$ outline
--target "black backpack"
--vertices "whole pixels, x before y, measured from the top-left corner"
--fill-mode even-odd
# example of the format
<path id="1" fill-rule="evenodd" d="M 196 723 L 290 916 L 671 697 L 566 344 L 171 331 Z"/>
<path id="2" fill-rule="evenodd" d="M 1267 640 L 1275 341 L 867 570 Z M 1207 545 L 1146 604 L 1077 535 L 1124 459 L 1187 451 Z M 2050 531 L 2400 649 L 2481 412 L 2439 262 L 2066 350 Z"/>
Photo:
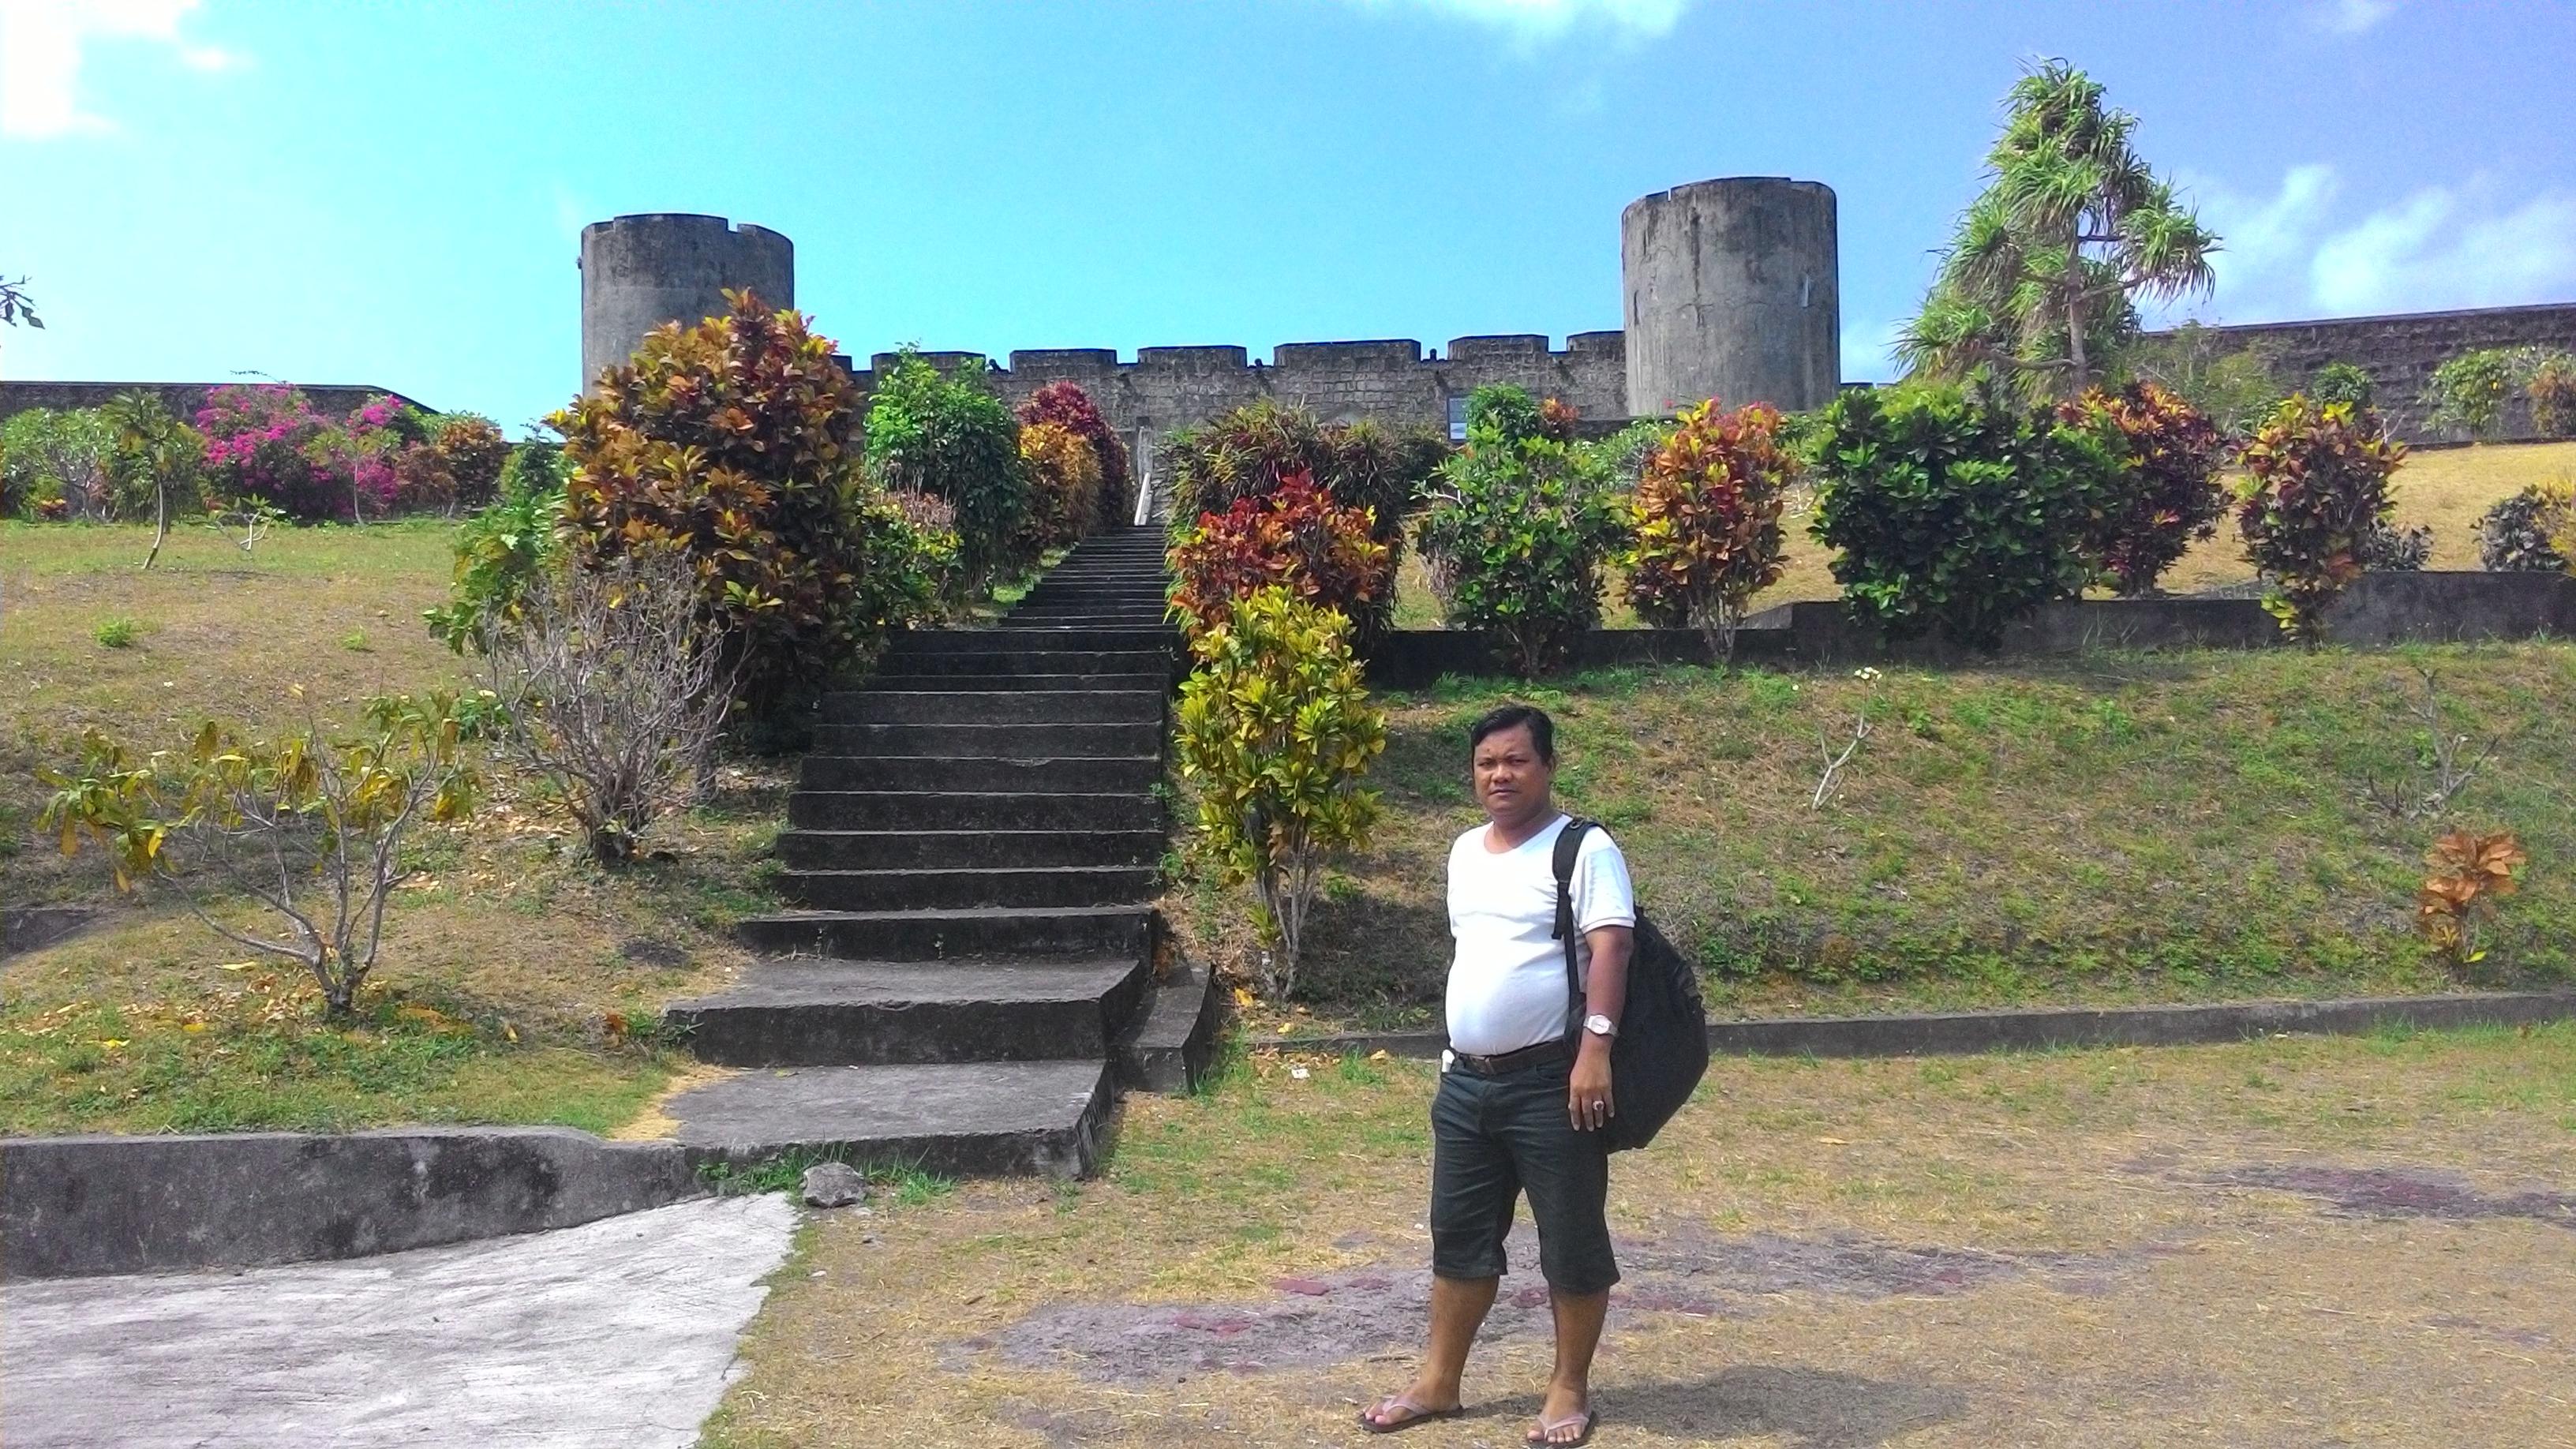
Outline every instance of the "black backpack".
<path id="1" fill-rule="evenodd" d="M 1707 1021 L 1696 968 L 1676 950 L 1640 909 L 1637 916 L 1621 1021 L 1611 1048 L 1612 1090 L 1616 1110 L 1606 1127 L 1612 1151 L 1644 1147 L 1690 1097 L 1710 1062 Z M 1564 941 L 1569 987 L 1569 1043 L 1579 1045 L 1586 1005 L 1578 959 L 1571 879 L 1583 834 L 1598 823 L 1570 817 L 1555 843 L 1552 862 L 1557 888 L 1555 936 Z"/>

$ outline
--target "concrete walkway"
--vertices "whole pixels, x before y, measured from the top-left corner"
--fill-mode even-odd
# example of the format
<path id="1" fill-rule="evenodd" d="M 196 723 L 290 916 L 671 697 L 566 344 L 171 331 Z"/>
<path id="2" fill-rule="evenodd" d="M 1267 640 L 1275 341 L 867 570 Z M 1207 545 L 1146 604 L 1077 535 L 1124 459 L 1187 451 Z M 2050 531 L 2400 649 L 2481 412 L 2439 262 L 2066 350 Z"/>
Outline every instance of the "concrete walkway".
<path id="1" fill-rule="evenodd" d="M 691 1202 L 547 1233 L 346 1261 L 219 1273 L 41 1281 L 0 1286 L 0 1441 L 15 1449 L 63 1446 L 405 1445 L 688 1446 L 733 1377 L 736 1337 L 767 1296 L 764 1280 L 785 1258 L 796 1215 L 789 1198 L 775 1195 Z"/>

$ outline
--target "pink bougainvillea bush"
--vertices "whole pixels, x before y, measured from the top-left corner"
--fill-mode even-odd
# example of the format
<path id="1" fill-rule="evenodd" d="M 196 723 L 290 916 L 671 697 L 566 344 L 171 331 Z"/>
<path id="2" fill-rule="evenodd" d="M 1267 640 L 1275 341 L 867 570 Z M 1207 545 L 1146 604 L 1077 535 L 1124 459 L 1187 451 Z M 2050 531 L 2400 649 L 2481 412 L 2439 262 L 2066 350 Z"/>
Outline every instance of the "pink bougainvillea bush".
<path id="1" fill-rule="evenodd" d="M 301 390 L 276 383 L 215 388 L 194 420 L 204 439 L 210 494 L 228 499 L 260 498 L 300 522 L 352 518 L 359 506 L 360 489 L 370 489 L 365 507 L 371 517 L 389 508 L 394 482 L 390 459 L 375 442 L 360 443 L 351 432 L 316 411 Z M 381 398 L 359 412 L 384 405 L 361 429 L 385 433 L 397 403 Z M 373 460 L 362 476 L 361 458 Z"/>

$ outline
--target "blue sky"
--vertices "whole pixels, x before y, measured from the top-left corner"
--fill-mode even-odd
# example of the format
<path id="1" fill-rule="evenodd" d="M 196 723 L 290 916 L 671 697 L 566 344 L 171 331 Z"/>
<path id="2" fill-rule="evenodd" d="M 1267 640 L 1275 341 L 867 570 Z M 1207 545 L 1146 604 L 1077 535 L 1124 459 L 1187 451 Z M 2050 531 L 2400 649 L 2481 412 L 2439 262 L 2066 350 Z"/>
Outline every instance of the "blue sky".
<path id="1" fill-rule="evenodd" d="M 577 230 L 631 210 L 702 210 L 778 228 L 797 242 L 799 303 L 849 350 L 1102 346 L 1279 341 L 1610 329 L 1619 323 L 1617 213 L 1638 194 L 1706 176 L 1777 173 L 1825 181 L 1839 192 L 1846 375 L 1884 376 L 1883 339 L 1917 301 L 2023 59 L 2060 54 L 2089 69 L 2143 119 L 2139 143 L 2229 240 L 2218 294 L 2193 310 L 2226 321 L 2576 299 L 2575 5 L 2353 0 L 2267 4 L 1733 4 L 1710 0 L 1088 0 L 1079 4 L 419 4 L 213 0 L 0 0 L 0 276 L 30 275 L 49 330 L 0 335 L 0 377 L 214 380 L 247 369 L 295 380 L 370 382 L 519 425 L 578 387 Z"/>

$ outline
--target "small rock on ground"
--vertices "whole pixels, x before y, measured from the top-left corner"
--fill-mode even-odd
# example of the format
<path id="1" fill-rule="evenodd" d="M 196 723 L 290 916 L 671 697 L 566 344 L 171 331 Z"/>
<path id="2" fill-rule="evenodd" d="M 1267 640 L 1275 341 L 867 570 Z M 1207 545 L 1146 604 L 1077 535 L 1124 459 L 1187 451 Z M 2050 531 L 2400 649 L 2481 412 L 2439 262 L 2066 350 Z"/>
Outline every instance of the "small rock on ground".
<path id="1" fill-rule="evenodd" d="M 808 1205 L 819 1208 L 838 1208 L 866 1201 L 869 1191 L 865 1176 L 845 1163 L 828 1162 L 814 1165 L 804 1172 L 801 1186 L 802 1198 Z"/>

